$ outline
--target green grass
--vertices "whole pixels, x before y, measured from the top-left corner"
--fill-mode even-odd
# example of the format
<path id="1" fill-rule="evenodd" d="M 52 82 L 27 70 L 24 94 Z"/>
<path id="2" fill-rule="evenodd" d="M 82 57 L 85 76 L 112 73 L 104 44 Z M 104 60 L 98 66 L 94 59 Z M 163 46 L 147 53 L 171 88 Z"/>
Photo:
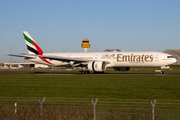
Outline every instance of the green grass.
<path id="1" fill-rule="evenodd" d="M 114 112 L 118 111 L 122 114 L 131 114 L 135 112 L 138 116 L 139 113 L 151 116 L 151 107 L 149 102 L 150 98 L 152 100 L 156 99 L 155 114 L 161 117 L 166 117 L 168 120 L 173 119 L 171 120 L 179 119 L 180 99 L 180 76 L 165 76 L 161 75 L 157 76 L 151 75 L 147 76 L 141 75 L 136 76 L 122 75 L 44 75 L 46 74 L 38 75 L 0 75 L 0 117 L 5 111 L 9 111 L 6 108 L 8 105 L 10 110 L 13 110 L 14 102 L 18 102 L 18 108 L 29 105 L 38 105 L 37 97 L 39 97 L 41 101 L 43 97 L 47 97 L 46 98 L 44 105 L 54 105 L 71 107 L 72 106 L 84 106 L 91 110 L 93 110 L 90 100 L 91 97 L 95 102 L 95 98 L 99 98 L 97 105 L 97 117 L 102 118 L 101 116 L 110 114 L 115 117 Z M 113 113 L 108 111 L 112 109 L 114 111 Z M 39 111 L 39 106 L 38 106 L 36 111 Z"/>
<path id="2" fill-rule="evenodd" d="M 180 76 L 130 76 L 108 75 L 64 75 L 25 75 L 0 75 L 0 97 L 51 97 L 74 98 L 108 98 L 131 99 L 158 99 L 179 100 L 180 98 Z"/>
<path id="3" fill-rule="evenodd" d="M 71 68 L 67 68 L 70 69 L 72 69 L 72 71 L 66 70 L 66 68 L 60 68 L 51 70 L 53 69 L 39 69 L 35 68 L 37 69 L 28 69 L 12 70 L 1 70 L 0 68 L 0 73 L 75 73 L 77 74 L 79 70 L 80 69 L 75 69 L 75 70 Z M 109 74 L 113 73 L 114 74 L 140 74 L 138 73 L 145 74 L 143 73 L 150 74 L 160 74 L 159 72 L 155 72 L 155 70 L 160 70 L 160 67 L 154 67 L 156 68 L 152 67 L 153 68 L 149 67 L 133 67 L 128 71 L 116 71 L 112 68 L 107 68 L 105 72 L 105 74 Z M 165 72 L 165 74 L 180 74 L 180 65 L 172 65 L 171 64 L 170 69 L 166 70 L 164 70 Z"/>

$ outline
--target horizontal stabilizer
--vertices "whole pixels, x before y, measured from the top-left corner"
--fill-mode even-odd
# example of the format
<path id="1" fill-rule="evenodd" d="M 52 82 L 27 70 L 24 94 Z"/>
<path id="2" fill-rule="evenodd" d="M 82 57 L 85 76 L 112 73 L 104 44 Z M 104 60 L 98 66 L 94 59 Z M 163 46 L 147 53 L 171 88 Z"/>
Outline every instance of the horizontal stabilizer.
<path id="1" fill-rule="evenodd" d="M 26 55 L 28 54 L 21 55 L 9 54 L 7 55 L 9 56 L 22 57 L 26 58 L 27 59 L 34 59 L 35 55 L 28 55 L 30 54 Z"/>

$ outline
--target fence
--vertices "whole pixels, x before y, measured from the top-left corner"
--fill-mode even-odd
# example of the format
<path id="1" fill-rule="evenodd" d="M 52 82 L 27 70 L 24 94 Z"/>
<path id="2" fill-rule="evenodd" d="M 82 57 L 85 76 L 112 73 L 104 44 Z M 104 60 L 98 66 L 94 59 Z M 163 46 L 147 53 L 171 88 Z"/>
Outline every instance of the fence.
<path id="1" fill-rule="evenodd" d="M 144 99 L 140 100 L 128 99 L 112 99 L 98 98 L 98 100 L 95 98 L 92 99 L 92 101 L 88 98 L 43 98 L 39 98 L 39 102 L 36 98 L 12 98 L 0 97 L 0 119 L 40 119 L 44 119 L 48 120 L 55 119 L 62 120 L 60 119 L 66 120 L 70 120 L 74 119 L 83 120 L 89 119 L 90 120 L 94 119 L 99 120 L 116 120 L 114 119 L 123 120 L 145 120 L 143 119 L 149 120 L 153 120 L 152 109 L 152 105 L 156 105 L 154 107 L 154 120 L 180 120 L 180 100 L 156 100 L 156 104 L 153 99 L 152 104 L 151 104 L 149 100 Z M 15 108 L 15 103 L 17 104 Z M 42 107 L 42 112 L 41 110 Z"/>

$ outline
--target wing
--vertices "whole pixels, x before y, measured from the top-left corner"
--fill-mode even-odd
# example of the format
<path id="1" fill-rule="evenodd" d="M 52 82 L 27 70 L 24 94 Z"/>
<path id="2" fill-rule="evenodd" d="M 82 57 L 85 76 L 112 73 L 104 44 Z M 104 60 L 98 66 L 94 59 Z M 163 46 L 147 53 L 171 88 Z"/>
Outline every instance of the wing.
<path id="1" fill-rule="evenodd" d="M 73 64 L 81 63 L 85 63 L 85 64 L 90 61 L 94 61 L 93 57 L 82 57 L 84 58 L 78 57 L 79 58 L 69 57 L 58 56 L 44 55 L 39 55 L 39 56 L 44 58 L 47 59 L 60 61 L 67 62 L 75 62 Z M 111 63 L 109 61 L 105 61 L 107 65 L 108 64 Z"/>
<path id="2" fill-rule="evenodd" d="M 12 54 L 8 54 L 9 56 L 22 57 L 25 59 L 34 59 L 36 57 L 40 57 L 51 60 L 54 60 L 66 62 L 72 62 L 72 65 L 75 66 L 80 66 L 84 65 L 82 66 L 87 66 L 88 62 L 90 61 L 94 61 L 93 57 L 81 57 L 83 58 L 79 57 L 66 57 L 60 56 L 46 55 L 38 55 L 28 54 L 16 55 Z M 111 63 L 109 61 L 105 61 L 106 63 L 107 64 Z"/>
<path id="3" fill-rule="evenodd" d="M 54 60 L 66 62 L 70 62 L 73 67 L 82 67 L 82 66 L 86 67 L 88 65 L 89 61 L 94 61 L 93 57 L 81 57 L 83 58 L 79 57 L 75 58 L 77 57 L 67 57 L 59 56 L 45 55 L 37 55 L 40 57 L 51 60 Z M 106 65 L 109 64 L 111 63 L 109 61 L 105 61 Z"/>
<path id="4" fill-rule="evenodd" d="M 91 61 L 94 59 L 91 57 L 85 57 L 81 58 L 67 57 L 59 56 L 45 55 L 40 55 L 38 56 L 46 59 L 61 61 L 65 62 L 69 62 L 73 61 L 77 63 L 86 62 Z"/>
<path id="5" fill-rule="evenodd" d="M 87 62 L 92 60 L 92 57 L 82 58 L 78 58 L 68 57 L 58 56 L 44 55 L 40 55 L 26 54 L 21 54 L 17 55 L 13 54 L 8 54 L 8 56 L 23 57 L 25 59 L 34 59 L 36 57 L 40 57 L 51 60 L 55 60 L 59 61 L 68 62 L 74 61 L 76 63 Z"/>

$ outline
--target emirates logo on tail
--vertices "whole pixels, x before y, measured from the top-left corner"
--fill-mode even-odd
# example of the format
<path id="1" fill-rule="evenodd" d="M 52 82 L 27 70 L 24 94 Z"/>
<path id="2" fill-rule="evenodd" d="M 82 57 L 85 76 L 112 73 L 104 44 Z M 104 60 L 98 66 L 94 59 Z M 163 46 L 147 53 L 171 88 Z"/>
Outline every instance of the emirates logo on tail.
<path id="1" fill-rule="evenodd" d="M 43 51 L 42 50 L 37 44 L 27 31 L 23 31 L 23 33 L 27 47 L 29 54 L 43 55 Z M 49 64 L 53 65 L 53 64 L 46 60 L 46 59 L 39 56 L 40 59 Z"/>

